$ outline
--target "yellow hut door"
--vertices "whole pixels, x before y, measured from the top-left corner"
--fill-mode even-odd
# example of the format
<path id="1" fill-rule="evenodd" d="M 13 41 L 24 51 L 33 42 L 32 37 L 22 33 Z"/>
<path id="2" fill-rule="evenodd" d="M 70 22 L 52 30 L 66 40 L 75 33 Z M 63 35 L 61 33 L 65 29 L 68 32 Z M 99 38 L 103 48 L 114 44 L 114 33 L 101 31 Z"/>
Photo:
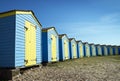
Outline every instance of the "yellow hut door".
<path id="1" fill-rule="evenodd" d="M 76 58 L 76 50 L 75 45 L 74 43 L 72 48 L 73 50 L 73 58 Z"/>
<path id="2" fill-rule="evenodd" d="M 64 52 L 65 56 L 64 54 L 66 60 L 67 58 L 68 60 L 68 43 L 65 39 L 64 42 Z"/>
<path id="3" fill-rule="evenodd" d="M 25 66 L 30 66 L 36 64 L 36 30 L 35 25 L 34 25 L 31 23 L 27 21 L 25 23 Z"/>
<path id="4" fill-rule="evenodd" d="M 88 53 L 88 46 L 86 46 L 86 56 L 88 57 L 89 56 Z"/>
<path id="5" fill-rule="evenodd" d="M 80 45 L 80 57 L 83 57 L 83 52 L 82 45 Z"/>
<path id="6" fill-rule="evenodd" d="M 52 61 L 57 61 L 57 54 L 56 56 L 57 52 L 56 54 L 57 50 L 56 47 L 57 47 L 56 43 L 57 45 L 56 40 L 56 36 L 55 35 L 51 35 L 51 40 L 52 38 L 51 42 L 52 48 L 51 46 L 52 52 Z"/>
<path id="7" fill-rule="evenodd" d="M 76 49 L 76 44 L 74 44 L 74 54 L 75 58 L 77 58 Z"/>

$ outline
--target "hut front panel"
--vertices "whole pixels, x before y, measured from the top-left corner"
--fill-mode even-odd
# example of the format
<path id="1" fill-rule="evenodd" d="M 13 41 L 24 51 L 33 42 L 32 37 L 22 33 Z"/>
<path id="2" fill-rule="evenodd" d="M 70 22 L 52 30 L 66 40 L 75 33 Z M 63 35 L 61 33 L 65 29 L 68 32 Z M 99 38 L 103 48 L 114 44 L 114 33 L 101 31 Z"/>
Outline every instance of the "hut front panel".
<path id="1" fill-rule="evenodd" d="M 62 48 L 63 52 L 63 55 L 64 59 L 69 59 L 69 41 L 65 35 L 62 39 L 63 50 Z"/>
<path id="2" fill-rule="evenodd" d="M 27 62 L 25 58 L 25 50 L 26 52 L 25 43 L 25 33 L 26 29 L 25 26 L 25 22 L 28 21 L 34 25 L 35 25 L 36 29 L 36 59 L 34 59 L 30 61 L 35 61 L 36 60 L 36 63 L 41 63 L 42 60 L 41 55 L 41 27 L 36 21 L 32 15 L 28 14 L 17 14 L 16 17 L 16 36 L 15 34 L 16 38 L 15 42 L 16 40 L 15 47 L 15 66 L 24 66 L 26 63 Z"/>
<path id="3" fill-rule="evenodd" d="M 92 47 L 92 56 L 96 56 L 95 46 L 94 45 L 90 46 Z"/>
<path id="4" fill-rule="evenodd" d="M 90 48 L 88 44 L 85 44 L 85 46 L 86 56 L 89 57 L 90 55 Z"/>
<path id="5" fill-rule="evenodd" d="M 75 41 L 73 40 L 71 41 L 72 45 L 72 58 L 77 58 L 77 45 Z"/>
<path id="6" fill-rule="evenodd" d="M 110 55 L 113 55 L 113 50 L 111 46 L 110 47 Z"/>
<path id="7" fill-rule="evenodd" d="M 107 57 L 108 53 L 107 48 L 108 47 L 104 46 L 104 55 L 106 55 Z"/>
<path id="8" fill-rule="evenodd" d="M 83 56 L 84 58 L 84 54 L 83 45 L 82 43 L 79 43 L 79 51 L 81 59 Z"/>
<path id="9" fill-rule="evenodd" d="M 6 68 L 6 67 L 10 68 L 11 67 L 15 67 L 15 15 L 11 15 L 13 16 L 9 16 L 0 18 L 0 67 Z"/>
<path id="10" fill-rule="evenodd" d="M 115 50 L 115 54 L 118 55 L 118 47 L 116 45 Z"/>
<path id="11" fill-rule="evenodd" d="M 99 47 L 97 48 L 98 50 L 98 55 L 102 55 L 102 49 L 100 45 L 96 47 Z"/>
<path id="12" fill-rule="evenodd" d="M 55 30 L 54 29 L 50 29 L 48 32 L 48 57 L 49 55 L 48 59 L 52 62 L 60 60 L 59 59 L 59 47 L 58 49 L 59 45 L 58 42 L 59 44 L 58 39 L 59 41 L 58 36 Z"/>
<path id="13" fill-rule="evenodd" d="M 65 39 L 64 44 L 64 49 L 65 59 L 68 59 L 69 58 L 68 53 L 68 43 Z"/>
<path id="14" fill-rule="evenodd" d="M 57 47 L 57 42 L 56 44 L 57 40 L 56 42 L 56 36 L 52 34 L 51 37 L 52 41 L 51 42 L 52 56 L 52 61 L 57 61 L 57 53 L 56 55 L 57 49 L 56 50 Z"/>
<path id="15" fill-rule="evenodd" d="M 36 64 L 36 26 L 28 21 L 26 21 L 25 24 L 26 29 L 25 30 L 25 62 L 26 60 L 25 66 L 28 66 Z"/>

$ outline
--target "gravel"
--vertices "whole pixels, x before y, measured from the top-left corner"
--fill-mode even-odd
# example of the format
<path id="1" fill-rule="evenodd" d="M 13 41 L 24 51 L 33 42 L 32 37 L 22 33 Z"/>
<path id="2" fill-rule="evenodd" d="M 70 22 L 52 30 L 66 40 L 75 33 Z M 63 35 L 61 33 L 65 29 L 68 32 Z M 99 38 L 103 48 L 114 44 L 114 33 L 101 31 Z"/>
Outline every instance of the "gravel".
<path id="1" fill-rule="evenodd" d="M 120 81 L 120 56 L 101 56 L 97 57 L 89 57 L 89 58 L 87 57 L 78 59 L 70 60 L 62 62 L 53 63 L 49 64 L 46 66 L 39 67 L 33 68 L 26 70 L 21 74 L 14 77 L 13 81 Z"/>

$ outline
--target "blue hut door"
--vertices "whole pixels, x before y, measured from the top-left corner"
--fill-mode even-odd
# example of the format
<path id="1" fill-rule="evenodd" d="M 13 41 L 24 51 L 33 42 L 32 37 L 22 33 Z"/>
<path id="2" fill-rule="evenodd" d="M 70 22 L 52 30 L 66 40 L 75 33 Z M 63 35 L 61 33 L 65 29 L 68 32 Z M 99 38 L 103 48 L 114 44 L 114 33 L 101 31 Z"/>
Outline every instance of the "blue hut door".
<path id="1" fill-rule="evenodd" d="M 35 25 L 27 21 L 25 23 L 25 66 L 30 66 L 36 64 L 36 29 Z"/>
<path id="2" fill-rule="evenodd" d="M 52 41 L 51 42 L 52 56 L 52 61 L 57 61 L 57 52 L 56 54 L 57 50 L 56 47 L 57 49 L 56 37 L 56 36 L 52 34 L 51 37 Z"/>

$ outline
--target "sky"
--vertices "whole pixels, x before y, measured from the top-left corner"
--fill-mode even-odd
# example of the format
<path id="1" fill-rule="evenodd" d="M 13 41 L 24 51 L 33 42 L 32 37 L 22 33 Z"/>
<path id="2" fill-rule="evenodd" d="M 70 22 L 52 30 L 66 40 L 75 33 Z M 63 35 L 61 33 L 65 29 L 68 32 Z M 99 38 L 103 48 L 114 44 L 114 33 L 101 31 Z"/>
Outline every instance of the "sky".
<path id="1" fill-rule="evenodd" d="M 0 12 L 8 11 L 11 10 L 15 9 L 24 10 L 32 10 L 37 18 L 40 22 L 41 23 L 43 28 L 45 27 L 49 27 L 54 26 L 59 34 L 68 34 L 66 35 L 70 38 L 74 38 L 77 40 L 81 40 L 84 42 L 99 44 L 114 45 L 120 45 L 120 0 L 3 0 L 1 1 L 0 2 Z"/>

